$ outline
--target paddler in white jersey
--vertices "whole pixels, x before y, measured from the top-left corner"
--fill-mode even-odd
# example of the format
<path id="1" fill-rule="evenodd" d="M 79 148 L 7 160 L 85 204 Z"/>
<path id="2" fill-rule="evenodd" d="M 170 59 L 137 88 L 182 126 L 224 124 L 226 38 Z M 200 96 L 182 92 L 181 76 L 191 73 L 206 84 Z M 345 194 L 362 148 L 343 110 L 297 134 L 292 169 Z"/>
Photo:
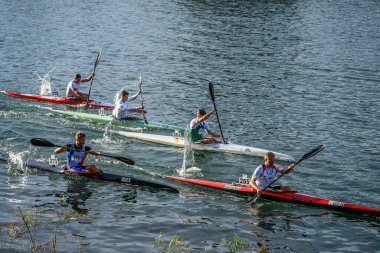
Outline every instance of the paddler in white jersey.
<path id="1" fill-rule="evenodd" d="M 88 153 L 97 155 L 101 155 L 102 153 L 91 149 L 90 147 L 85 146 L 85 133 L 78 131 L 75 137 L 75 143 L 63 145 L 63 146 L 58 148 L 53 152 L 57 154 L 63 152 L 67 151 L 67 163 L 65 167 L 69 170 L 73 172 L 84 173 L 100 173 L 103 171 L 94 165 L 84 165 L 84 162 Z"/>
<path id="2" fill-rule="evenodd" d="M 76 100 L 87 100 L 89 95 L 81 92 L 79 90 L 80 84 L 86 82 L 91 81 L 95 75 L 95 72 L 92 72 L 87 78 L 83 79 L 82 79 L 80 74 L 76 74 L 70 82 L 68 83 L 66 91 L 66 97 L 67 99 Z"/>
<path id="3" fill-rule="evenodd" d="M 262 194 L 262 190 L 270 184 L 276 179 L 276 175 L 278 172 L 283 173 L 287 170 L 274 164 L 275 160 L 275 154 L 272 152 L 267 152 L 264 156 L 264 163 L 256 168 L 254 172 L 250 181 L 250 185 L 257 190 L 257 194 Z M 267 188 L 267 190 L 284 192 L 293 190 L 288 186 L 271 186 Z M 295 165 L 291 164 L 286 168 L 290 170 L 287 173 L 293 169 Z"/>
<path id="4" fill-rule="evenodd" d="M 203 109 L 198 109 L 197 112 L 197 117 L 191 121 L 189 128 L 188 137 L 189 142 L 200 142 L 206 144 L 218 143 L 219 142 L 213 138 L 220 138 L 221 136 L 212 132 L 206 120 L 207 119 L 216 111 L 215 107 L 213 110 L 212 110 L 208 113 Z M 206 137 L 204 136 L 204 132 L 206 132 L 211 138 L 210 137 Z"/>
<path id="5" fill-rule="evenodd" d="M 129 108 L 128 105 L 129 102 L 134 101 L 137 97 L 139 95 L 143 92 L 140 90 L 134 95 L 131 97 L 129 97 L 129 93 L 125 90 L 123 89 L 117 93 L 115 101 L 115 107 L 113 111 L 112 112 L 113 117 L 120 120 L 131 119 L 135 117 L 128 117 L 128 112 L 140 112 L 145 108 L 141 107 Z"/>

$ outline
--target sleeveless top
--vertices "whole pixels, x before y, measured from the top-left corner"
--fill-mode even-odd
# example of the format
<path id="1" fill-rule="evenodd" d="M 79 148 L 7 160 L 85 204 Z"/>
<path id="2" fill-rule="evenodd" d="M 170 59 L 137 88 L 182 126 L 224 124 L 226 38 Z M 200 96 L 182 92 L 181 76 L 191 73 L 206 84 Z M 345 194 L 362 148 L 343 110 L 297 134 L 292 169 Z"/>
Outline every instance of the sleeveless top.
<path id="1" fill-rule="evenodd" d="M 202 139 L 203 137 L 203 132 L 206 130 L 210 130 L 210 129 L 207 122 L 205 121 L 198 123 L 196 118 L 192 120 L 190 124 L 190 128 L 188 132 L 188 138 L 189 142 L 195 142 Z"/>
<path id="2" fill-rule="evenodd" d="M 91 148 L 86 148 L 85 144 L 81 149 L 76 148 L 75 144 L 68 144 L 67 149 L 68 147 L 67 158 L 67 165 L 68 167 L 83 166 L 85 160 L 87 155 L 86 151 L 89 151 L 90 149 Z"/>

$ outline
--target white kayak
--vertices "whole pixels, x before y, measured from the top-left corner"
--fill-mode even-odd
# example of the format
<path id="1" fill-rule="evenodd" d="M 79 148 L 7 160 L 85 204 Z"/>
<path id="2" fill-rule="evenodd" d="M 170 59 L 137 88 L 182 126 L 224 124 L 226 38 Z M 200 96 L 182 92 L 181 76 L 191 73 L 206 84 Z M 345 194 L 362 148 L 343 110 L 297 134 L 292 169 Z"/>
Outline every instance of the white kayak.
<path id="1" fill-rule="evenodd" d="M 264 156 L 269 150 L 229 143 L 225 144 L 224 143 L 208 144 L 196 143 L 191 143 L 190 145 L 192 149 L 197 150 L 213 151 L 239 154 L 257 156 Z M 141 133 L 137 132 L 119 131 L 113 131 L 116 133 L 126 137 L 133 138 L 145 141 L 157 143 L 167 145 L 184 148 L 187 142 L 184 137 L 174 136 L 170 136 L 154 134 Z M 272 151 L 275 155 L 277 159 L 292 162 L 294 161 L 294 158 L 288 155 Z"/>

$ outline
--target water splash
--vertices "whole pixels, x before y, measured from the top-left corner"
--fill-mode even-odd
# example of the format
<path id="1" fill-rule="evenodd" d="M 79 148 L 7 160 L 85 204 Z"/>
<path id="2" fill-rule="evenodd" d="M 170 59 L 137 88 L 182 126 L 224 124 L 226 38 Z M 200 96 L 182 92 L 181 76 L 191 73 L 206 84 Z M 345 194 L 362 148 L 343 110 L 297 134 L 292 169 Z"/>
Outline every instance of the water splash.
<path id="1" fill-rule="evenodd" d="M 191 147 L 191 143 L 189 143 L 187 134 L 188 132 L 188 125 L 185 131 L 184 136 L 185 143 L 183 157 L 182 165 L 181 169 L 177 170 L 178 174 L 181 176 L 185 177 L 190 173 L 200 172 L 202 170 L 201 169 L 194 166 L 193 165 L 195 160 L 194 157 L 194 153 L 192 148 Z M 177 130 L 174 134 L 174 135 L 178 135 L 178 138 L 180 134 Z M 187 168 L 186 168 L 189 163 L 191 167 Z"/>
<path id="2" fill-rule="evenodd" d="M 8 164 L 9 164 L 8 168 L 7 173 L 11 175 L 18 175 L 18 176 L 22 175 L 20 178 L 19 176 L 17 181 L 12 180 L 8 178 L 7 184 L 9 188 L 25 188 L 27 184 L 27 178 L 28 180 L 27 171 L 27 167 L 25 166 L 24 159 L 30 152 L 28 151 L 24 151 L 17 153 L 9 152 Z M 12 199 L 8 199 L 8 201 L 12 202 L 19 203 L 20 200 Z"/>
<path id="3" fill-rule="evenodd" d="M 42 77 L 40 76 L 36 73 L 36 74 L 38 78 L 41 82 L 40 89 L 40 95 L 43 96 L 52 96 L 53 94 L 56 95 L 58 95 L 53 92 L 52 91 L 52 85 L 50 80 L 51 80 L 50 74 L 54 69 L 54 68 L 51 70 Z"/>
<path id="4" fill-rule="evenodd" d="M 23 161 L 25 156 L 30 152 L 28 151 L 24 151 L 22 152 L 17 153 L 11 152 L 9 152 L 9 157 L 8 162 L 10 165 L 14 165 L 19 168 L 21 167 L 24 172 L 26 169 L 26 168 Z"/>
<path id="5" fill-rule="evenodd" d="M 112 131 L 110 131 L 112 126 L 112 121 L 110 122 L 106 125 L 105 130 L 103 134 L 102 143 L 107 143 L 111 142 L 112 138 L 111 139 L 112 135 Z"/>

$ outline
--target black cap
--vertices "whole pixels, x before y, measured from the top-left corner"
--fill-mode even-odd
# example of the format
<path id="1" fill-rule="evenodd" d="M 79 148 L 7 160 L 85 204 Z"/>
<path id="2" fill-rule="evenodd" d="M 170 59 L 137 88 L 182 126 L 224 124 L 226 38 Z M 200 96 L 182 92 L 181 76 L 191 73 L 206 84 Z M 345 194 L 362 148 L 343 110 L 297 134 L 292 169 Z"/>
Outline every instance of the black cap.
<path id="1" fill-rule="evenodd" d="M 74 77 L 74 79 L 81 78 L 81 75 L 80 74 L 76 74 Z"/>

